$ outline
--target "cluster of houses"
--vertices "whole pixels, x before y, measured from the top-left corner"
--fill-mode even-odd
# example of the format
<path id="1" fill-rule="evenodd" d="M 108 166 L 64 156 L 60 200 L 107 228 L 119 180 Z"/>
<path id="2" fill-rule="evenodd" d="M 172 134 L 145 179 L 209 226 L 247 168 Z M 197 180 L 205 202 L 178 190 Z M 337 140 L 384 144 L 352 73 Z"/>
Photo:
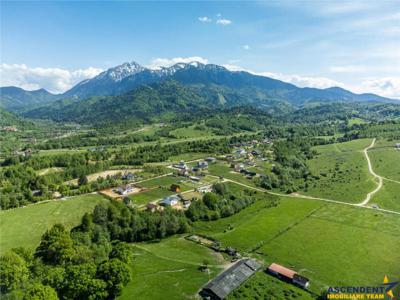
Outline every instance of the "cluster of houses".
<path id="1" fill-rule="evenodd" d="M 216 158 L 211 157 L 207 157 L 202 161 L 198 161 L 195 166 L 194 165 L 191 169 L 183 160 L 178 163 L 172 165 L 172 167 L 178 169 L 178 175 L 187 177 L 191 180 L 195 182 L 198 182 L 202 179 L 198 176 L 200 176 L 205 173 L 202 173 L 207 170 L 210 163 L 216 162 Z"/>
<path id="2" fill-rule="evenodd" d="M 231 292 L 242 284 L 263 266 L 260 263 L 252 259 L 245 258 L 238 261 L 232 266 L 207 283 L 201 290 L 199 294 L 201 295 L 203 299 L 212 300 L 221 300 L 226 298 Z M 282 280 L 293 284 L 302 288 L 307 289 L 310 283 L 309 279 L 300 275 L 296 272 L 280 265 L 273 263 L 266 269 L 266 272 Z"/>
<path id="3" fill-rule="evenodd" d="M 152 203 L 148 203 L 146 207 L 147 210 L 153 212 L 158 210 L 162 210 L 165 207 L 179 208 L 186 209 L 190 207 L 192 199 L 188 198 L 184 192 L 180 194 L 176 194 L 165 197 L 157 204 Z M 196 188 L 196 191 L 202 194 L 212 191 L 212 185 L 207 185 Z M 176 193 L 181 193 L 181 187 L 177 184 L 173 184 L 170 186 L 170 190 Z"/>

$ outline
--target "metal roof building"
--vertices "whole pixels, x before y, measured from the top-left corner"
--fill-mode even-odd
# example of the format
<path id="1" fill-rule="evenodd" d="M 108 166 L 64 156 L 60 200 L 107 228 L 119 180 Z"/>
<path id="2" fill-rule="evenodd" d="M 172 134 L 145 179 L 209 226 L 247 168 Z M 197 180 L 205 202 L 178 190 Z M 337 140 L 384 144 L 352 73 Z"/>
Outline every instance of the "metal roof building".
<path id="1" fill-rule="evenodd" d="M 203 298 L 207 299 L 218 300 L 223 299 L 230 293 L 239 286 L 258 270 L 262 266 L 257 261 L 250 259 L 244 259 L 239 261 L 228 269 L 220 274 L 215 278 L 205 285 L 200 293 Z"/>

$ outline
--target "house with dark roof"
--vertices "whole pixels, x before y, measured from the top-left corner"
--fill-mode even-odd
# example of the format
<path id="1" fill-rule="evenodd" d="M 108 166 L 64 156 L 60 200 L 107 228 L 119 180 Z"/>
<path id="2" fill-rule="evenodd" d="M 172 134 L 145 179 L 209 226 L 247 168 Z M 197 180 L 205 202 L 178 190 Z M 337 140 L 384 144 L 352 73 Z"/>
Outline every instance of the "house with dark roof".
<path id="1" fill-rule="evenodd" d="M 267 268 L 267 272 L 275 276 L 280 279 L 294 284 L 299 286 L 303 288 L 307 288 L 309 286 L 310 280 L 294 271 L 278 264 L 274 263 L 273 263 Z"/>
<path id="2" fill-rule="evenodd" d="M 237 288 L 257 271 L 261 266 L 261 264 L 254 260 L 250 259 L 242 259 L 226 270 L 213 279 L 204 286 L 200 292 L 200 294 L 204 299 L 217 300 L 221 300 L 226 298 L 233 290 Z"/>

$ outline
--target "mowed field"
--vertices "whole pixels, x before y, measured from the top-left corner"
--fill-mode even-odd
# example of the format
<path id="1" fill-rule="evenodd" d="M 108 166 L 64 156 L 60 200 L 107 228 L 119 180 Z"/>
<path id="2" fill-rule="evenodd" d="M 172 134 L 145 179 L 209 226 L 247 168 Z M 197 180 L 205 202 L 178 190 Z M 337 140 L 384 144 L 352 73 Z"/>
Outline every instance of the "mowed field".
<path id="1" fill-rule="evenodd" d="M 289 283 L 284 282 L 260 270 L 251 277 L 243 284 L 237 289 L 232 292 L 227 298 L 229 300 L 246 299 L 270 299 L 279 300 L 296 299 L 307 300 L 316 299 L 310 293 Z"/>
<path id="2" fill-rule="evenodd" d="M 371 144 L 372 139 L 361 139 L 348 142 L 313 147 L 319 153 L 315 158 L 311 159 L 308 164 L 313 175 L 319 176 L 319 179 L 313 181 L 308 183 L 308 187 L 299 193 L 311 196 L 336 200 L 354 203 L 362 202 L 368 193 L 375 189 L 377 185 L 372 176 L 368 171 L 367 161 L 362 150 Z"/>
<path id="3" fill-rule="evenodd" d="M 124 289 L 121 296 L 117 299 L 124 300 L 137 299 L 150 300 L 167 299 L 171 300 L 190 299 L 194 299 L 201 286 L 206 283 L 209 279 L 214 277 L 226 267 L 227 263 L 220 254 L 214 252 L 205 247 L 186 240 L 182 237 L 177 236 L 163 240 L 158 243 L 142 243 L 134 244 L 133 249 L 134 258 L 131 266 L 132 274 L 132 280 Z M 209 265 L 209 272 L 200 271 L 199 268 L 203 263 L 206 259 Z"/>
<path id="4" fill-rule="evenodd" d="M 93 194 L 88 195 L 72 197 L 67 200 L 60 200 L 37 204 L 28 206 L 24 208 L 19 208 L 0 212 L 0 231 L 1 235 L 0 244 L 0 255 L 11 248 L 20 247 L 35 248 L 39 243 L 41 237 L 46 230 L 56 223 L 60 223 L 69 229 L 79 224 L 84 213 L 92 211 L 97 204 L 107 200 L 100 195 Z"/>
<path id="5" fill-rule="evenodd" d="M 282 264 L 295 270 L 311 279 L 311 290 L 318 293 L 328 285 L 381 284 L 384 274 L 394 278 L 398 277 L 398 266 L 400 262 L 400 218 L 396 215 L 388 214 L 362 208 L 336 204 L 329 204 L 314 200 L 281 198 L 279 206 L 272 208 L 266 208 L 261 201 L 233 216 L 215 221 L 196 223 L 196 231 L 218 239 L 225 246 L 230 246 L 240 250 L 243 254 L 257 257 L 263 260 L 267 265 L 273 262 Z"/>

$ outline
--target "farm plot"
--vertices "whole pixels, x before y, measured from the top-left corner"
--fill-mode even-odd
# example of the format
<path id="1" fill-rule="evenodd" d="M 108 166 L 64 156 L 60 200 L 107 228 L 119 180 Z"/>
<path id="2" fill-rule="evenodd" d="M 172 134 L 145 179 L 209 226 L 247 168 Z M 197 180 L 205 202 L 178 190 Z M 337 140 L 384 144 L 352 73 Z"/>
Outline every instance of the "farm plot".
<path id="1" fill-rule="evenodd" d="M 308 162 L 311 173 L 319 178 L 307 182 L 307 187 L 300 192 L 306 195 L 354 203 L 363 201 L 367 194 L 376 188 L 377 184 L 368 170 L 367 162 L 364 156 L 363 150 L 371 143 L 371 139 L 362 139 L 344 143 L 337 143 L 328 145 L 318 146 L 314 148 L 319 154 Z"/>
<path id="2" fill-rule="evenodd" d="M 133 204 L 138 205 L 143 205 L 156 200 L 159 199 L 163 198 L 170 195 L 174 194 L 174 192 L 166 188 L 160 187 L 162 188 L 154 188 L 150 190 L 132 195 L 128 196 L 128 198 L 132 200 Z"/>
<path id="3" fill-rule="evenodd" d="M 124 289 L 121 296 L 118 299 L 122 300 L 127 299 L 172 299 L 194 299 L 201 286 L 216 275 L 225 268 L 227 264 L 221 256 L 205 247 L 186 240 L 182 237 L 172 237 L 164 240 L 158 243 L 138 243 L 133 246 L 134 259 L 131 266 L 132 274 L 132 280 Z M 203 261 L 207 261 L 209 268 L 209 272 L 202 271 L 198 268 L 205 262 Z"/>
<path id="4" fill-rule="evenodd" d="M 0 212 L 0 231 L 1 235 L 0 244 L 0 252 L 1 254 L 10 249 L 16 247 L 27 247 L 32 249 L 37 246 L 43 233 L 56 223 L 60 223 L 69 229 L 79 224 L 83 215 L 87 212 L 91 212 L 97 204 L 108 200 L 99 195 L 91 194 L 80 196 L 72 197 L 66 200 L 59 200 L 31 205 L 24 208 L 19 208 Z"/>

